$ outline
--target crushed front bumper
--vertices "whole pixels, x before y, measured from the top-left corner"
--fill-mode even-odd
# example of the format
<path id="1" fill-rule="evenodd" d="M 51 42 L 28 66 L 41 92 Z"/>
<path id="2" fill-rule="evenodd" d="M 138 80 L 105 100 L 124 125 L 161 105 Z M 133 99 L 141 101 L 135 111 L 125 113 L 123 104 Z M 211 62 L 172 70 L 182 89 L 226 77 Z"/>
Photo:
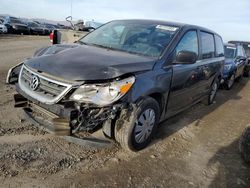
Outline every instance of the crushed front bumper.
<path id="1" fill-rule="evenodd" d="M 107 122 L 111 122 L 111 120 L 115 118 L 117 113 L 121 106 L 120 104 L 105 108 L 81 107 L 80 106 L 76 107 L 74 103 L 70 102 L 66 103 L 49 105 L 42 103 L 32 98 L 23 92 L 16 83 L 16 89 L 18 93 L 14 95 L 15 103 L 15 107 L 23 108 L 28 117 L 34 121 L 48 131 L 54 133 L 58 135 L 62 135 L 67 136 L 72 135 L 78 132 L 94 132 L 98 130 L 98 128 L 105 126 L 105 130 L 112 128 Z M 111 136 L 111 130 L 104 132 L 109 136 Z M 77 122 L 81 122 L 77 129 L 74 127 Z"/>

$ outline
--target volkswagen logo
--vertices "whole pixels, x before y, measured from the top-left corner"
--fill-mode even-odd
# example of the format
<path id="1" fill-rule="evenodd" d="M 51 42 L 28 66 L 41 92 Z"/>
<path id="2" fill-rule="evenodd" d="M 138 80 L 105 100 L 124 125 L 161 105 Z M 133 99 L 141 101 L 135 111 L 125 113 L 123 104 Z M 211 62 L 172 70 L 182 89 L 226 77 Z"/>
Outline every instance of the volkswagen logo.
<path id="1" fill-rule="evenodd" d="M 40 83 L 38 76 L 32 76 L 32 78 L 30 82 L 30 88 L 34 91 L 37 89 Z"/>

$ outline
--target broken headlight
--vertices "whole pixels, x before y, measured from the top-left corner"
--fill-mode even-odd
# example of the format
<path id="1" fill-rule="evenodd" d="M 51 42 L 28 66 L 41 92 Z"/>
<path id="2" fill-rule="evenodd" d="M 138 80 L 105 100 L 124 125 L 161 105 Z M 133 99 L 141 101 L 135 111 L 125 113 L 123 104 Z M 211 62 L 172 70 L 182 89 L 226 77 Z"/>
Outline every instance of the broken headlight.
<path id="1" fill-rule="evenodd" d="M 81 86 L 71 95 L 70 100 L 76 101 L 84 103 L 91 103 L 95 104 L 99 106 L 103 106 L 108 105 L 118 100 L 127 93 L 134 83 L 135 82 L 135 78 L 136 77 L 132 76 L 121 80 L 116 80 L 112 82 L 107 83 L 93 84 L 85 84 Z"/>

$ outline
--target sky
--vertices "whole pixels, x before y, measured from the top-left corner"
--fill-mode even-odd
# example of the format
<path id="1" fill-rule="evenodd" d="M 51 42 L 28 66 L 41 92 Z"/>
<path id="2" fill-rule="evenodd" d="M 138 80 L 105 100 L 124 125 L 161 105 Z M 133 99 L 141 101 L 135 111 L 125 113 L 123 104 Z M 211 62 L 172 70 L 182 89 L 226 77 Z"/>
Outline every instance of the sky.
<path id="1" fill-rule="evenodd" d="M 250 41 L 250 0 L 36 0 L 0 0 L 0 14 L 8 14 L 19 17 L 36 18 L 43 18 L 58 21 L 62 21 L 71 14 L 71 1 L 72 1 L 72 12 L 73 20 L 83 19 L 84 20 L 93 20 L 104 23 L 116 19 L 153 19 L 187 23 L 206 27 L 220 34 L 225 42 L 229 40 L 243 40 Z"/>

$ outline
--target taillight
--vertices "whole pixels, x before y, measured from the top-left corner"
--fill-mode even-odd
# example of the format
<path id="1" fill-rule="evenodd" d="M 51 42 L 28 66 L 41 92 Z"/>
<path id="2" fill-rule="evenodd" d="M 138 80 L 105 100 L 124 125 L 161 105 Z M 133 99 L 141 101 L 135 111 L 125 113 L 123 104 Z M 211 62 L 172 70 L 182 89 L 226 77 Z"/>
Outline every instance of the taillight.
<path id="1" fill-rule="evenodd" d="M 53 43 L 54 33 L 52 31 L 50 34 L 50 40 L 53 45 Z"/>

